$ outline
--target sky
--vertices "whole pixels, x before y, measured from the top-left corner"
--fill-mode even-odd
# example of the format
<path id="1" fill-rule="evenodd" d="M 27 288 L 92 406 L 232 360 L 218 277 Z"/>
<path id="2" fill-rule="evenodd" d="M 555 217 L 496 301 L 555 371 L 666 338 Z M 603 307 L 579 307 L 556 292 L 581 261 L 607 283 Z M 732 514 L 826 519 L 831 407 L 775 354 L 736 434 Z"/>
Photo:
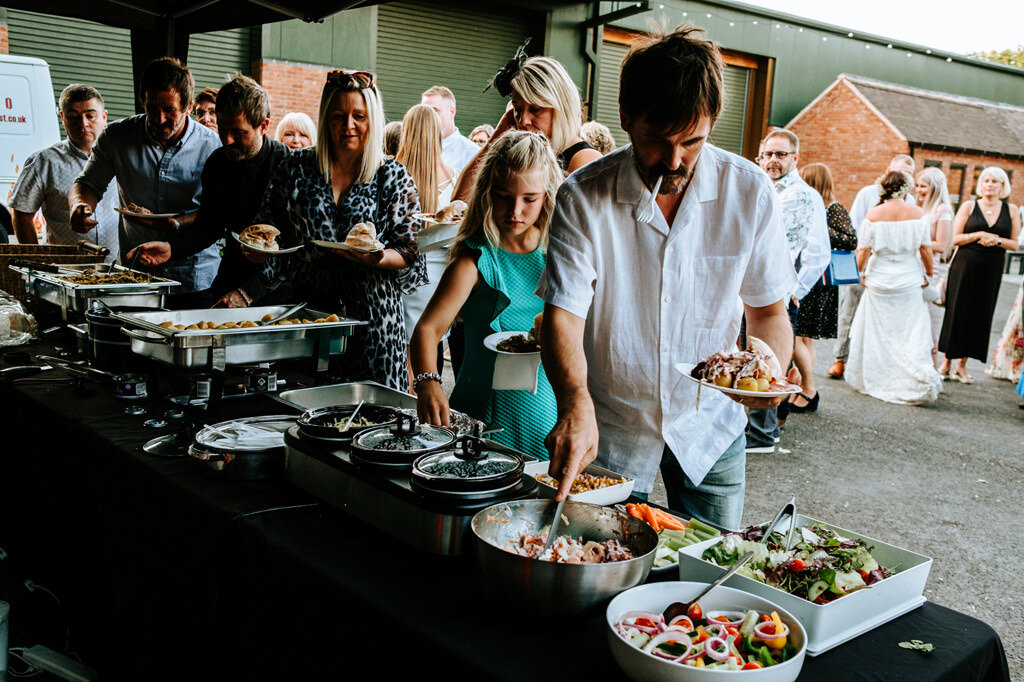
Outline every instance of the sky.
<path id="1" fill-rule="evenodd" d="M 849 0 L 739 0 L 745 3 L 902 41 L 962 54 L 977 51 L 1013 49 L 1024 43 L 1024 0 L 983 0 L 976 5 L 960 0 Z"/>

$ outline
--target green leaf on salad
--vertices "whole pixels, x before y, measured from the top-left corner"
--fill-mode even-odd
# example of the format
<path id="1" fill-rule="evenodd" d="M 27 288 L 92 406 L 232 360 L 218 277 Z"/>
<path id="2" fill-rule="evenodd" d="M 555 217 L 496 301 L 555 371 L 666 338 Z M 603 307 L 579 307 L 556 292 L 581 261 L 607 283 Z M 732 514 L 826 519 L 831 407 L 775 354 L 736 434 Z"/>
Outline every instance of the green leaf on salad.
<path id="1" fill-rule="evenodd" d="M 926 643 L 920 640 L 914 640 L 899 642 L 898 646 L 902 648 L 920 651 L 920 652 L 928 654 L 932 653 L 935 649 L 934 645 L 930 643 Z"/>

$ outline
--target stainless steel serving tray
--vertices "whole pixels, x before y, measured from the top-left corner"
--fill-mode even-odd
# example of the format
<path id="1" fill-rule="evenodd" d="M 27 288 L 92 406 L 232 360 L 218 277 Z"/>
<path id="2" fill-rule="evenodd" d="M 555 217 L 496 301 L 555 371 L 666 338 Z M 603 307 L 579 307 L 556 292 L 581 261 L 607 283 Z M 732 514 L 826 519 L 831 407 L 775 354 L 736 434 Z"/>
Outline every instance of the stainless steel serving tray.
<path id="1" fill-rule="evenodd" d="M 163 311 L 148 313 L 114 313 L 114 317 L 124 323 L 122 330 L 131 340 L 132 352 L 176 367 L 222 369 L 225 365 L 248 364 L 306 357 L 317 357 L 319 370 L 325 370 L 329 356 L 343 353 L 354 328 L 368 323 L 344 317 L 337 322 L 329 322 L 208 330 L 175 330 L 159 326 L 164 322 L 187 326 L 204 321 L 217 323 L 257 321 L 267 314 L 274 316 L 284 313 L 291 305 L 232 308 Z M 312 319 L 325 318 L 330 314 L 306 308 L 287 319 Z"/>
<path id="2" fill-rule="evenodd" d="M 30 296 L 58 306 L 64 311 L 84 312 L 89 309 L 93 300 L 97 299 L 110 306 L 125 306 L 158 308 L 163 306 L 165 296 L 172 288 L 181 285 L 176 281 L 155 276 L 150 283 L 108 284 L 96 285 L 72 283 L 60 278 L 80 274 L 88 268 L 102 273 L 119 272 L 131 272 L 129 268 L 117 264 L 101 263 L 60 265 L 61 273 L 48 273 L 20 266 L 11 266 L 12 270 L 20 273 L 25 283 L 25 287 Z"/>

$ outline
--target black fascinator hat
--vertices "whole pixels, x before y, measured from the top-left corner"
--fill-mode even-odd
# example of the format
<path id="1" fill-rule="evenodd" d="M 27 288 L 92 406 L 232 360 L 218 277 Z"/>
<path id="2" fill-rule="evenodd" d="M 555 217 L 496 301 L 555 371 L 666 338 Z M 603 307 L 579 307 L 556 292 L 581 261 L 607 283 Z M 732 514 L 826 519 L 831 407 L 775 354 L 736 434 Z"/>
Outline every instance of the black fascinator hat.
<path id="1" fill-rule="evenodd" d="M 518 74 L 527 58 L 526 49 L 532 39 L 528 36 L 523 43 L 517 49 L 514 55 L 497 73 L 483 91 L 484 93 L 492 87 L 496 89 L 502 97 L 507 97 L 511 95 L 513 89 L 512 84 L 513 78 Z"/>

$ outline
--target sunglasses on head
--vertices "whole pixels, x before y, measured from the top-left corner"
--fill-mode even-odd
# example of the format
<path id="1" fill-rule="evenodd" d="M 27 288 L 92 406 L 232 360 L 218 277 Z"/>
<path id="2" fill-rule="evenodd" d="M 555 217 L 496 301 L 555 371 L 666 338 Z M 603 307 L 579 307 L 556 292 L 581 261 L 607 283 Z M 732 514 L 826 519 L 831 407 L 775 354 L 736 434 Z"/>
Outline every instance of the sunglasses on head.
<path id="1" fill-rule="evenodd" d="M 366 71 L 357 71 L 335 70 L 328 73 L 326 83 L 343 87 L 354 87 L 360 89 L 366 89 L 372 87 L 376 84 L 376 74 Z"/>

